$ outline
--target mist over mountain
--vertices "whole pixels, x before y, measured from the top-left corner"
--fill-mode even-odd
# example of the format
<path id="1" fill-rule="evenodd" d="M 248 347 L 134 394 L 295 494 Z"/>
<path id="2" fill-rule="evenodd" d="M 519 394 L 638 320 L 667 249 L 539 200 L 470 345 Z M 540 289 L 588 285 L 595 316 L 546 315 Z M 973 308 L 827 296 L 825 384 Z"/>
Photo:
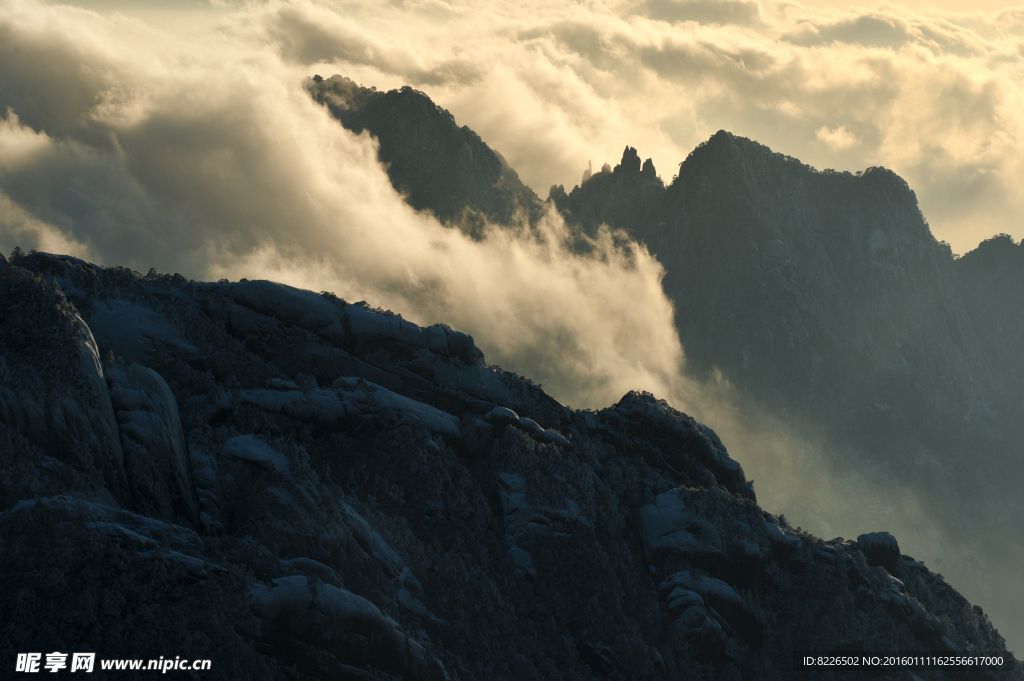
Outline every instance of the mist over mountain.
<path id="1" fill-rule="evenodd" d="M 793 665 L 794 651 L 853 653 L 884 650 L 959 655 L 995 652 L 1005 660 L 1002 669 L 971 669 L 970 679 L 1022 679 L 1024 673 L 983 611 L 882 532 L 824 542 L 757 506 L 752 486 L 717 434 L 649 393 L 630 392 L 612 406 L 594 412 L 565 408 L 530 381 L 487 364 L 471 337 L 442 325 L 419 327 L 390 312 L 266 281 L 204 283 L 164 274 L 100 267 L 69 256 L 15 252 L 10 261 L 0 257 L 0 574 L 0 653 L 6 661 L 27 651 L 95 651 L 99 658 L 156 658 L 169 652 L 213 661 L 203 678 L 410 680 L 515 679 L 805 678 Z M 815 678 L 862 678 L 862 672 L 828 668 Z M 958 669 L 920 672 L 919 678 L 962 679 Z M 101 671 L 96 678 L 143 678 L 145 673 Z M 875 679 L 907 679 L 907 671 L 875 671 Z"/>
<path id="2" fill-rule="evenodd" d="M 773 408 L 823 422 L 839 437 L 858 440 L 867 452 L 920 445 L 943 453 L 943 465 L 967 455 L 968 443 L 1019 433 L 1020 402 L 1006 397 L 1018 388 L 1011 379 L 1020 362 L 1020 247 L 1007 237 L 994 238 L 959 260 L 931 236 L 913 192 L 901 178 L 882 168 L 870 168 L 863 173 L 819 172 L 795 160 L 723 131 L 692 152 L 668 187 L 640 173 L 599 173 L 566 196 L 553 195 L 557 206 L 587 231 L 602 223 L 623 228 L 649 246 L 666 268 L 665 288 L 676 307 L 678 327 L 691 372 L 708 373 L 714 368 Z M 965 465 L 962 473 L 987 474 L 981 467 Z"/>
<path id="3" fill-rule="evenodd" d="M 717 367 L 733 382 L 773 408 L 822 421 L 840 438 L 856 438 L 866 451 L 913 446 L 962 452 L 967 442 L 1010 418 L 998 412 L 1002 401 L 992 392 L 997 365 L 990 361 L 983 335 L 968 311 L 950 251 L 932 237 L 907 183 L 889 171 L 873 167 L 862 174 L 818 172 L 753 142 L 720 132 L 690 155 L 671 184 L 659 193 L 658 182 L 639 173 L 599 174 L 559 202 L 568 216 L 592 231 L 601 222 L 623 228 L 649 246 L 666 268 L 665 288 L 677 309 L 677 324 L 691 371 L 706 373 Z"/>
<path id="4" fill-rule="evenodd" d="M 328 79 L 316 75 L 305 84 L 314 99 L 328 108 L 333 116 L 354 133 L 366 131 L 379 141 L 379 158 L 396 190 L 405 195 L 409 204 L 418 210 L 430 209 L 441 222 L 458 225 L 477 236 L 488 222 L 509 224 L 521 213 L 520 219 L 535 223 L 543 211 L 543 205 L 532 189 L 524 185 L 502 156 L 485 144 L 478 135 L 466 126 L 459 127 L 450 113 L 434 104 L 425 94 L 406 86 L 399 90 L 379 92 L 374 88 L 364 88 L 344 76 L 336 75 Z"/>
<path id="5" fill-rule="evenodd" d="M 862 174 L 819 172 L 750 141 L 721 131 L 689 156 L 670 185 L 658 193 L 658 182 L 634 171 L 631 178 L 599 174 L 561 202 L 567 214 L 589 230 L 602 222 L 625 228 L 652 248 L 666 267 L 665 289 L 677 307 L 679 328 L 692 370 L 706 372 L 716 365 L 739 384 L 763 398 L 799 410 L 827 411 L 828 418 L 850 432 L 862 430 L 879 409 L 890 411 L 877 435 L 888 440 L 901 432 L 916 441 L 926 432 L 943 431 L 945 415 L 960 412 L 965 420 L 984 418 L 981 395 L 992 383 L 992 374 L 955 281 L 951 253 L 933 239 L 907 183 L 889 171 L 873 167 Z M 655 189 L 645 196 L 636 186 Z M 868 364 L 877 369 L 863 375 Z"/>
<path id="6" fill-rule="evenodd" d="M 691 152 L 667 187 L 650 161 L 628 145 L 619 164 L 583 174 L 582 187 L 552 186 L 548 199 L 585 237 L 594 237 L 601 225 L 619 228 L 648 247 L 665 268 L 664 290 L 673 303 L 688 375 L 702 381 L 728 380 L 751 405 L 792 431 L 790 447 L 809 451 L 799 478 L 786 481 L 769 458 L 758 459 L 757 444 L 745 445 L 745 459 L 773 503 L 783 505 L 823 532 L 859 528 L 871 523 L 891 529 L 990 604 L 1015 641 L 1024 636 L 1017 613 L 1024 598 L 1015 567 L 1024 556 L 1024 512 L 1018 493 L 1024 474 L 1020 442 L 1024 441 L 1020 376 L 1022 356 L 1021 246 L 1004 236 L 992 239 L 959 260 L 932 236 L 913 191 L 901 177 L 881 167 L 855 173 L 818 170 L 757 143 L 722 131 Z M 401 139 L 394 122 L 378 128 L 382 156 Z M 466 157 L 452 161 L 448 174 L 466 173 L 471 166 Z M 466 195 L 487 196 L 478 184 Z"/>

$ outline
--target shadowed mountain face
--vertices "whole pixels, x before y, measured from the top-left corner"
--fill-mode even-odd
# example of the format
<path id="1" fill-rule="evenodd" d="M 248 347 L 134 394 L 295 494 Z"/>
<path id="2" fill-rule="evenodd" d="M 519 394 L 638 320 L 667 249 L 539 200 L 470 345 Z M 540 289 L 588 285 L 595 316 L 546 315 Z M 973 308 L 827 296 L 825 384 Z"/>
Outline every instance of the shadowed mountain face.
<path id="1" fill-rule="evenodd" d="M 450 113 L 435 105 L 426 95 L 407 86 L 399 90 L 379 92 L 374 88 L 365 88 L 342 76 L 336 75 L 326 80 L 318 76 L 306 82 L 310 94 L 347 128 L 357 133 L 366 131 L 379 141 L 379 158 L 396 190 L 406 195 L 409 204 L 418 210 L 430 210 L 443 222 L 455 225 L 476 236 L 486 221 L 508 224 L 517 219 L 535 222 L 543 211 L 543 205 L 534 192 L 523 184 L 514 170 L 474 132 L 465 126 L 459 127 Z"/>
<path id="2" fill-rule="evenodd" d="M 883 169 L 870 169 L 862 175 L 816 171 L 753 142 L 721 132 L 692 153 L 669 188 L 640 174 L 598 174 L 560 202 L 564 213 L 590 231 L 602 222 L 626 229 L 651 247 L 666 268 L 665 289 L 676 305 L 679 328 L 691 368 L 703 374 L 715 366 L 740 385 L 781 408 L 826 412 L 830 421 L 857 431 L 880 410 L 886 410 L 884 440 L 914 422 L 913 439 L 941 425 L 940 412 L 973 416 L 992 377 L 954 281 L 950 253 L 932 239 L 911 191 L 899 177 Z"/>
<path id="3" fill-rule="evenodd" d="M 5 666 L 24 651 L 95 651 L 100 659 L 175 656 L 213 660 L 203 678 L 416 680 L 521 679 L 806 678 L 793 670 L 792 652 L 900 650 L 968 654 L 1006 647 L 986 616 L 883 532 L 823 542 L 756 506 L 752 486 L 715 432 L 649 394 L 632 392 L 598 412 L 569 410 L 522 378 L 487 365 L 470 337 L 442 325 L 420 328 L 391 313 L 266 281 L 206 283 L 93 265 L 67 256 L 16 253 L 9 262 L 0 257 L 0 536 L 0 650 Z M 973 669 L 971 678 L 1024 680 L 1022 667 L 1006 653 L 1004 670 Z M 816 679 L 862 678 L 827 668 Z M 905 679 L 907 674 L 882 672 L 875 679 Z M 927 678 L 962 678 L 942 669 Z"/>
<path id="4" fill-rule="evenodd" d="M 880 452 L 920 445 L 954 459 L 968 441 L 1013 424 L 1020 406 L 1007 407 L 1002 397 L 1010 382 L 995 380 L 1008 367 L 1019 366 L 1021 352 L 1019 283 L 1024 273 L 1017 247 L 1007 239 L 990 242 L 958 262 L 932 237 L 908 185 L 892 172 L 875 167 L 858 174 L 817 171 L 754 142 L 721 131 L 687 157 L 669 188 L 640 173 L 600 173 L 556 202 L 566 216 L 590 232 L 602 223 L 624 228 L 649 246 L 666 268 L 665 289 L 677 308 L 677 323 L 691 370 L 703 374 L 715 367 L 770 408 L 826 425 L 835 436 L 855 442 L 860 450 Z"/>
<path id="5" fill-rule="evenodd" d="M 720 132 L 682 164 L 679 176 L 664 193 L 652 218 L 632 231 L 655 251 L 667 269 L 665 288 L 677 307 L 680 333 L 693 367 L 701 372 L 717 365 L 727 376 L 768 403 L 823 418 L 844 437 L 870 433 L 869 447 L 898 442 L 923 442 L 932 447 L 966 425 L 992 426 L 985 402 L 992 375 L 955 283 L 949 251 L 934 241 L 906 182 L 888 170 L 873 168 L 860 175 L 816 171 L 753 142 Z"/>
<path id="6" fill-rule="evenodd" d="M 975 333 L 984 341 L 983 346 L 992 365 L 1000 368 L 994 377 L 999 388 L 1007 393 L 1007 406 L 1012 416 L 1024 421 L 1024 311 L 1024 244 L 1015 244 L 1008 235 L 999 235 L 980 244 L 978 248 L 953 263 Z"/>

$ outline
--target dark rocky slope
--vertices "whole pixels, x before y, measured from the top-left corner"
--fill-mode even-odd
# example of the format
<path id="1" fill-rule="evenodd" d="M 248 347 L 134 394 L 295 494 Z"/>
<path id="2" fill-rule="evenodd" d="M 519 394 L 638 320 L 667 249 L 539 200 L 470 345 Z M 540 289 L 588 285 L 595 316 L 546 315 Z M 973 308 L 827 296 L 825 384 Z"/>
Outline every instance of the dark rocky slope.
<path id="1" fill-rule="evenodd" d="M 628 393 L 615 406 L 595 412 L 568 410 L 526 380 L 486 364 L 471 338 L 441 325 L 420 329 L 397 315 L 268 282 L 200 283 L 173 276 L 98 267 L 69 257 L 17 253 L 0 264 L 0 657 L 6 667 L 20 651 L 95 651 L 100 658 L 210 657 L 214 668 L 196 677 L 234 679 L 805 679 L 792 670 L 791 651 L 874 650 L 976 652 L 1005 646 L 986 616 L 884 534 L 822 542 L 756 506 L 751 485 L 715 433 L 646 393 Z M 884 672 L 875 678 L 1024 678 L 1017 662 L 1001 672 Z M 860 673 L 825 670 L 815 678 L 862 678 Z"/>
<path id="2" fill-rule="evenodd" d="M 543 204 L 532 190 L 521 182 L 516 172 L 472 130 L 465 126 L 459 127 L 450 113 L 434 104 L 425 94 L 408 87 L 385 92 L 363 87 L 338 74 L 326 80 L 317 75 L 305 83 L 314 100 L 324 105 L 343 126 L 357 133 L 366 131 L 379 141 L 379 158 L 396 190 L 405 195 L 412 208 L 432 211 L 442 222 L 457 226 L 472 234 L 478 234 L 486 222 L 508 224 L 516 220 L 535 222 L 543 211 Z"/>

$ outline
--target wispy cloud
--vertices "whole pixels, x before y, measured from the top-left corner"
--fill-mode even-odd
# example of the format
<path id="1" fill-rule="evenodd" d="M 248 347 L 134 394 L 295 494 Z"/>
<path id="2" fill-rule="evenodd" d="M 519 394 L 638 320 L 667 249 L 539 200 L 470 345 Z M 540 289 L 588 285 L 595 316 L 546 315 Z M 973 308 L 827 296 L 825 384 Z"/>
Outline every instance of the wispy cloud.
<path id="1" fill-rule="evenodd" d="M 855 145 L 858 141 L 855 135 L 848 130 L 845 126 L 839 126 L 833 129 L 823 126 L 815 131 L 815 136 L 821 141 L 833 150 L 839 150 L 846 149 Z"/>

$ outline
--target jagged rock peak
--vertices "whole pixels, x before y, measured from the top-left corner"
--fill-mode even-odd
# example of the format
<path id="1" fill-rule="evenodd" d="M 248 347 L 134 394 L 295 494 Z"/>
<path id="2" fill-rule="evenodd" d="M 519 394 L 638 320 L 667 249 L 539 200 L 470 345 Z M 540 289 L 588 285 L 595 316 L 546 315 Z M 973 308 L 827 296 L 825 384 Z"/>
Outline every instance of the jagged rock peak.
<path id="1" fill-rule="evenodd" d="M 620 164 L 615 167 L 615 172 L 639 172 L 641 169 L 641 162 L 637 150 L 631 146 L 626 146 L 621 160 Z"/>
<path id="2" fill-rule="evenodd" d="M 372 86 L 367 88 L 342 75 L 335 75 L 326 79 L 317 74 L 312 77 L 311 91 L 320 92 L 323 99 L 343 110 L 353 110 L 362 108 L 371 100 L 383 95 Z"/>
<path id="3" fill-rule="evenodd" d="M 648 158 L 644 163 L 642 169 L 642 173 L 651 177 L 656 177 L 656 171 L 653 162 L 652 158 Z"/>
<path id="4" fill-rule="evenodd" d="M 581 180 L 581 185 L 587 181 L 591 178 L 593 174 L 592 167 L 592 162 L 588 160 L 588 167 L 583 173 L 582 182 Z"/>
<path id="5" fill-rule="evenodd" d="M 694 148 L 682 163 L 681 167 L 696 165 L 740 162 L 744 159 L 762 158 L 780 161 L 794 168 L 813 169 L 795 158 L 774 152 L 768 147 L 750 139 L 736 135 L 724 130 L 719 130 L 706 141 Z"/>

